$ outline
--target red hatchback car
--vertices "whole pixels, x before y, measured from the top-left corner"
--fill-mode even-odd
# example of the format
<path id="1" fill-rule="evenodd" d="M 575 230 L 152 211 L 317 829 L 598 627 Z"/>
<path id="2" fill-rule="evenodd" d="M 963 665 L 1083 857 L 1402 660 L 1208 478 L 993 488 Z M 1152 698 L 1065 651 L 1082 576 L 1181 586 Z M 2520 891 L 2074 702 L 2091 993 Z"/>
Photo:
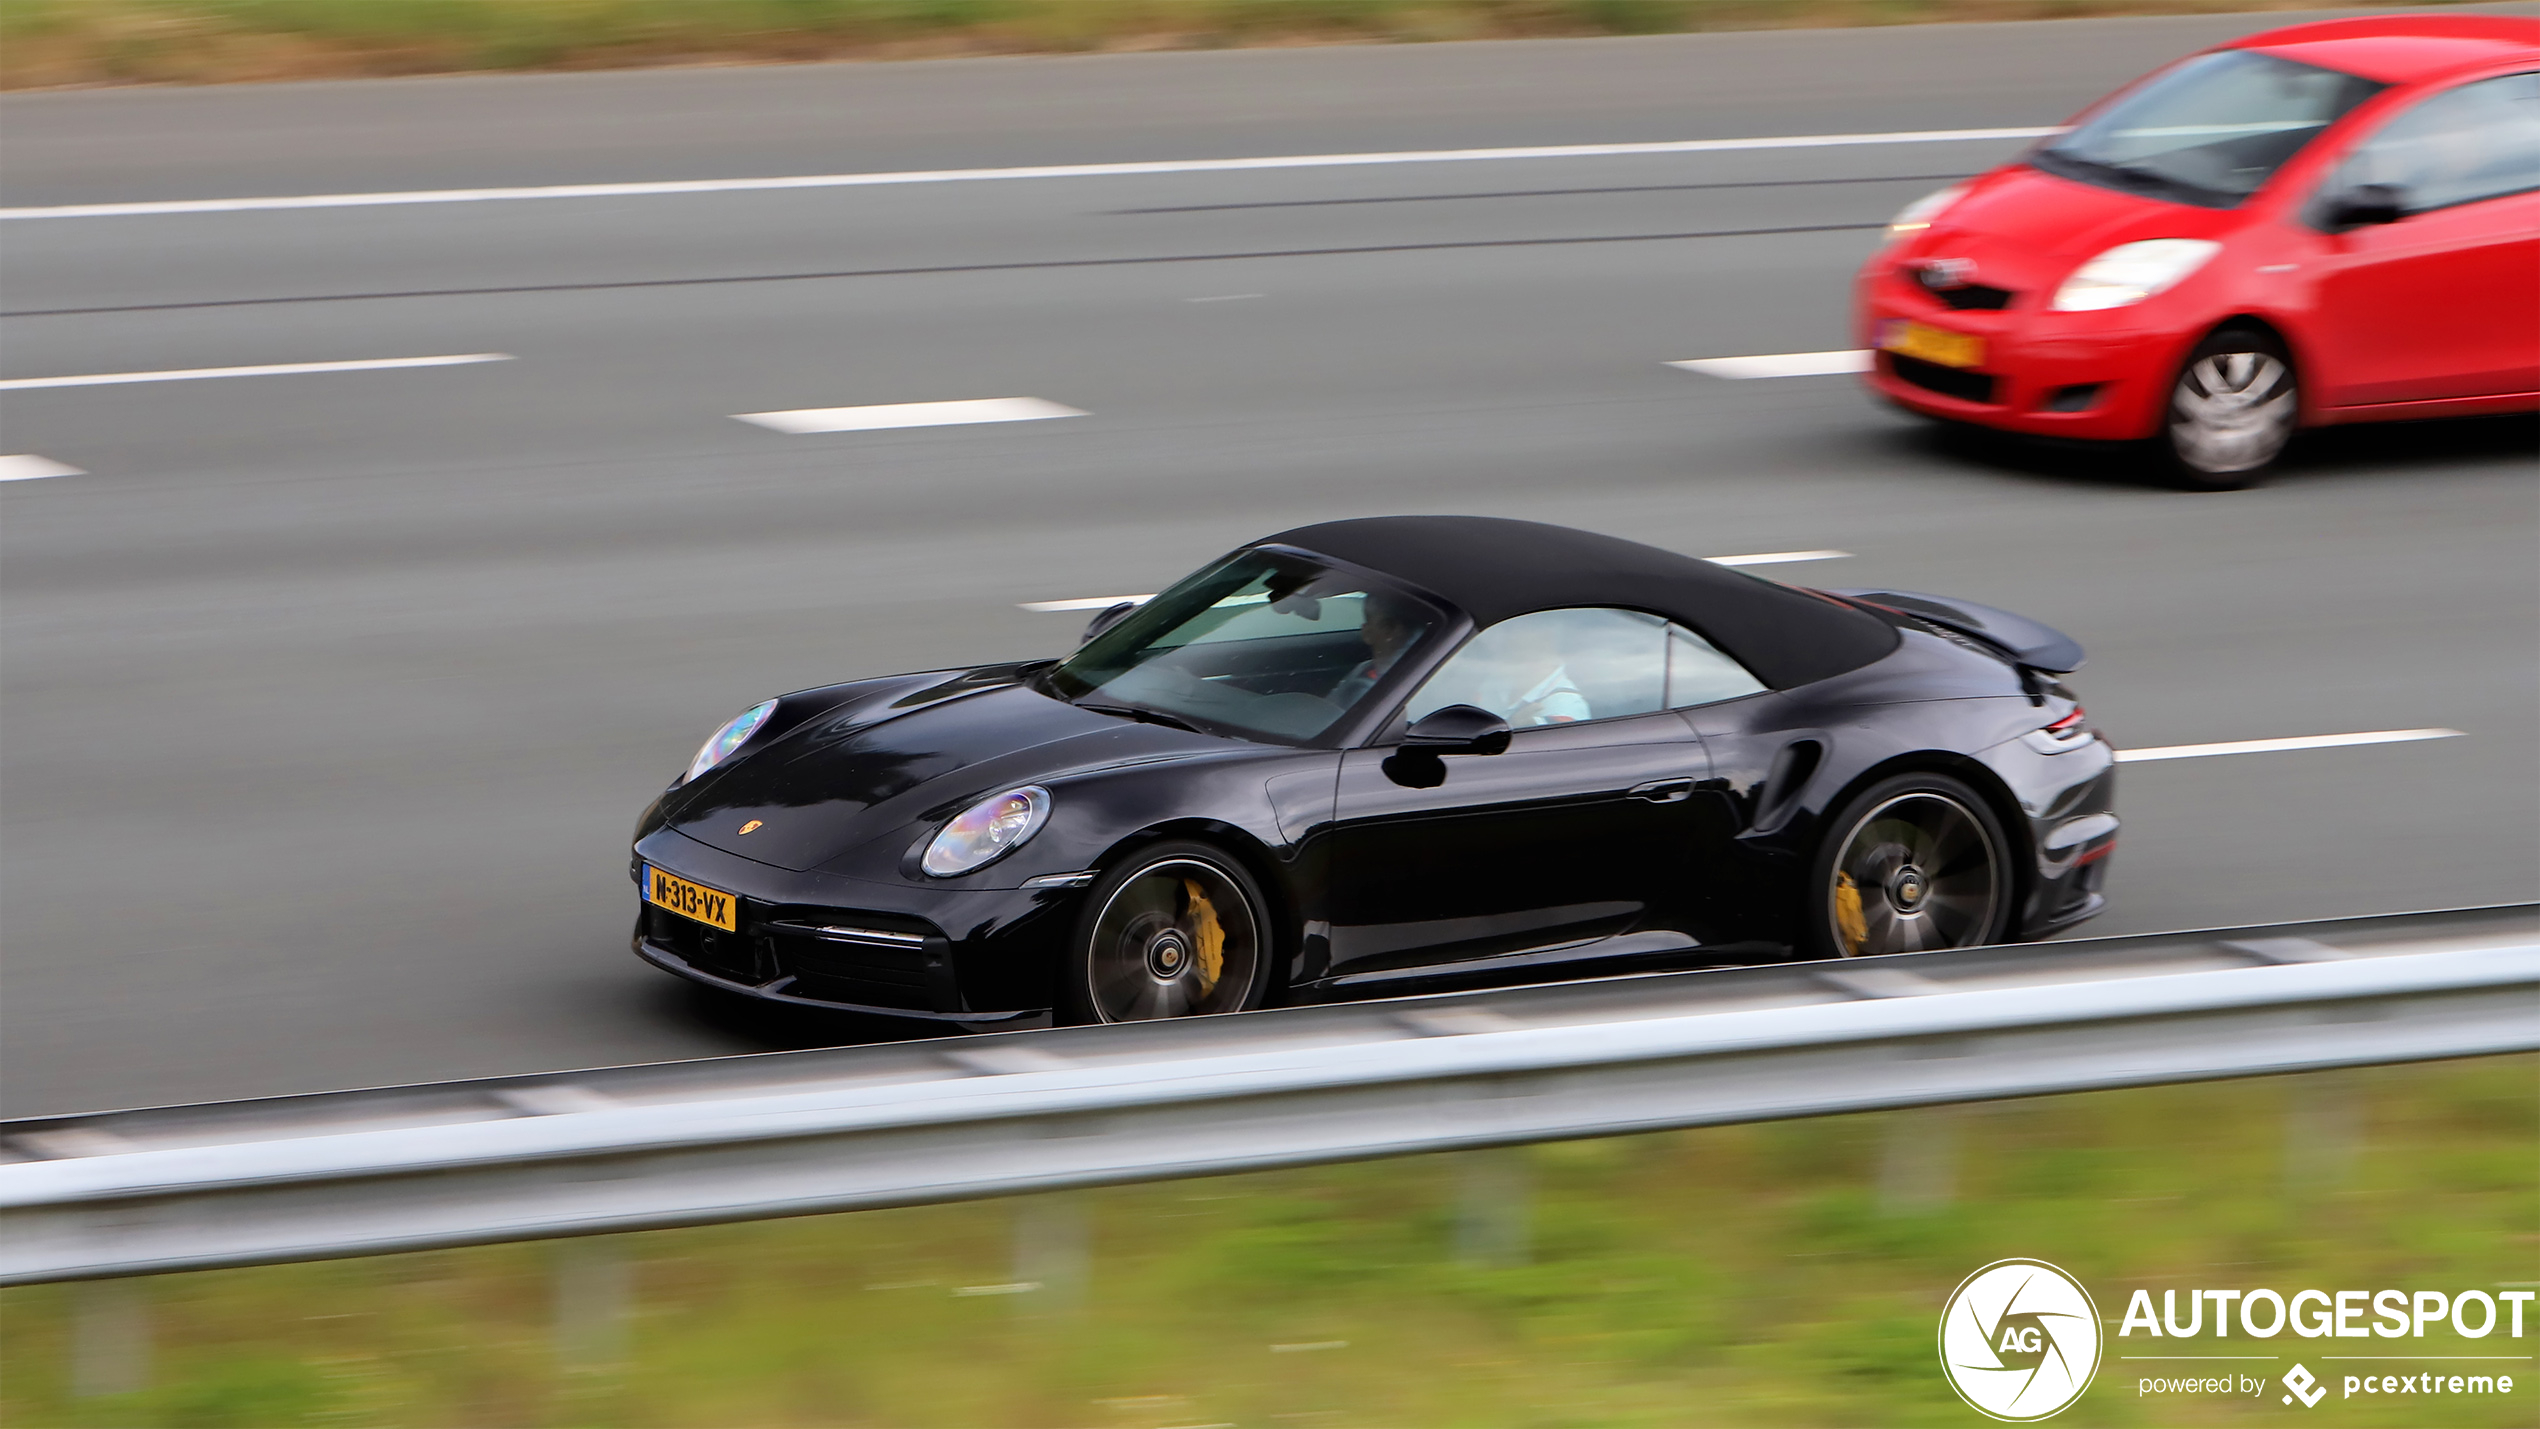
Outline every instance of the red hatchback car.
<path id="1" fill-rule="evenodd" d="M 2279 456 L 2297 426 L 2540 409 L 2540 19 L 2402 14 L 2277 29 L 2184 59 L 2102 102 L 2012 164 L 1909 205 L 1858 279 L 1860 339 L 1877 354 L 1868 380 L 1880 395 L 1918 413 L 2034 435 L 2154 443 L 2186 485 L 2216 490 L 2245 485 Z"/>

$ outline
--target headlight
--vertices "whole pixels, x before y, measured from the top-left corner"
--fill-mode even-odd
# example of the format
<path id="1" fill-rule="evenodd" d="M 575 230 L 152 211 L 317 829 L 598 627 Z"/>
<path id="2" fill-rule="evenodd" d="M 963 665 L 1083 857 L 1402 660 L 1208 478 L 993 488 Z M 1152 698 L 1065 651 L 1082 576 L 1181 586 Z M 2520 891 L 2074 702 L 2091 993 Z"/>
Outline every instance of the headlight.
<path id="1" fill-rule="evenodd" d="M 2082 265 L 2058 289 L 2050 305 L 2057 311 L 2095 311 L 2136 304 L 2179 283 L 2212 258 L 2222 245 L 2206 240 L 2164 239 L 2127 243 L 2108 250 Z"/>
<path id="2" fill-rule="evenodd" d="M 1048 791 L 1038 786 L 1027 786 L 1002 792 L 975 804 L 949 822 L 927 848 L 920 865 L 930 876 L 949 877 L 971 872 L 991 862 L 1028 840 L 1044 824 L 1052 801 Z"/>
<path id="3" fill-rule="evenodd" d="M 751 707 L 718 729 L 699 749 L 680 782 L 690 782 L 730 759 L 737 750 L 751 738 L 773 713 L 777 702 L 770 700 Z"/>
<path id="4" fill-rule="evenodd" d="M 1901 211 L 1889 222 L 1885 232 L 1886 241 L 1892 242 L 1929 228 L 1939 215 L 1966 193 L 1966 184 L 1954 184 L 1916 200 Z"/>

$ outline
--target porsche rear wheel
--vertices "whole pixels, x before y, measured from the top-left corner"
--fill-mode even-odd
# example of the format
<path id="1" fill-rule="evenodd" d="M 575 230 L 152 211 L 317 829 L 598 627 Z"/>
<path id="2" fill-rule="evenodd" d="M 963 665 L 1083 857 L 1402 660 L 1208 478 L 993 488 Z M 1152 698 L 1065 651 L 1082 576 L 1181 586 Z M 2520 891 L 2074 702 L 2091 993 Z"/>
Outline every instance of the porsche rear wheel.
<path id="1" fill-rule="evenodd" d="M 2235 327 L 2214 333 L 2196 347 L 2177 378 L 2165 416 L 2162 441 L 2177 482 L 2188 489 L 2218 491 L 2246 487 L 2276 461 L 2292 438 L 2300 415 L 2300 400 L 2296 374 L 2284 347 L 2271 336 L 2251 328 Z"/>
<path id="2" fill-rule="evenodd" d="M 1138 851 L 1095 885 L 1080 916 L 1069 960 L 1062 1011 L 1075 1023 L 1125 1022 L 1245 1010 L 1259 1005 L 1268 979 L 1268 926 L 1255 882 L 1230 858 L 1207 844 L 1174 840 Z"/>
<path id="3" fill-rule="evenodd" d="M 1809 952 L 1821 957 L 1854 957 L 1984 945 L 2002 940 L 2010 921 L 2013 885 L 2003 829 L 1984 799 L 1961 782 L 1946 775 L 1915 773 L 1884 780 L 1854 798 L 1828 824 L 1829 833 L 1815 859 L 1808 924 Z"/>

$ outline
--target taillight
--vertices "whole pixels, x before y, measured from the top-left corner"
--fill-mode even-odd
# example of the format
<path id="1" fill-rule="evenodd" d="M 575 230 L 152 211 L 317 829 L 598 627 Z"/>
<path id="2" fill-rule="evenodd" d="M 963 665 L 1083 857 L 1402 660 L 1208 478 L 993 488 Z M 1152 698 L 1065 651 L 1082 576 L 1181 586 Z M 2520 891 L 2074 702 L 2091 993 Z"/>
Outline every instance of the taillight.
<path id="1" fill-rule="evenodd" d="M 2087 739 L 2092 733 L 2083 708 L 2077 705 L 2069 713 L 2045 726 L 2038 732 L 2057 745 L 2075 744 Z"/>

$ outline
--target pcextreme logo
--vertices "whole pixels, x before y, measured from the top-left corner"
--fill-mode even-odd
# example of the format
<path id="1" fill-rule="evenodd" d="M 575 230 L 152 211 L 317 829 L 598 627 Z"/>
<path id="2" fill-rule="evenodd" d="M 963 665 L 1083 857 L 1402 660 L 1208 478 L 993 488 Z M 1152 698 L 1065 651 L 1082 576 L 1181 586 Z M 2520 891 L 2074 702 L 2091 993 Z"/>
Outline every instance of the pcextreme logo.
<path id="1" fill-rule="evenodd" d="M 2527 1356 L 2516 1346 L 2477 1342 L 2525 1338 L 2525 1308 L 2536 1298 L 2532 1288 L 2468 1289 L 2455 1294 L 2436 1289 L 2322 1290 L 2167 1288 L 2156 1307 L 2150 1289 L 2133 1290 L 2117 1334 L 2136 1343 L 2126 1358 L 2145 1362 L 2273 1359 L 2262 1355 L 2208 1355 L 2193 1340 L 2234 1338 L 2254 1349 L 2287 1333 L 2298 1339 L 2366 1341 L 2356 1345 L 2323 1345 L 2306 1352 L 2331 1365 L 2326 1376 L 2297 1361 L 2272 1389 L 2267 1379 L 2244 1371 L 2226 1372 L 2198 1363 L 2139 1377 L 2136 1392 L 2141 1398 L 2232 1395 L 2259 1401 L 2271 1393 L 2282 1405 L 2312 1410 L 2328 1399 L 2399 1397 L 2414 1400 L 2511 1395 Z M 2431 1330 L 2443 1340 L 2429 1349 L 2377 1342 L 2427 1340 Z"/>
<path id="2" fill-rule="evenodd" d="M 1984 1266 L 1959 1285 L 1943 1312 L 1939 1341 L 1940 1357 L 1951 1385 L 1970 1406 L 1996 1420 L 2023 1422 L 2045 1419 L 2068 1407 L 2087 1389 L 2101 1359 L 2101 1324 L 2094 1303 L 2078 1281 L 2053 1265 L 2037 1260 L 2007 1259 Z"/>

